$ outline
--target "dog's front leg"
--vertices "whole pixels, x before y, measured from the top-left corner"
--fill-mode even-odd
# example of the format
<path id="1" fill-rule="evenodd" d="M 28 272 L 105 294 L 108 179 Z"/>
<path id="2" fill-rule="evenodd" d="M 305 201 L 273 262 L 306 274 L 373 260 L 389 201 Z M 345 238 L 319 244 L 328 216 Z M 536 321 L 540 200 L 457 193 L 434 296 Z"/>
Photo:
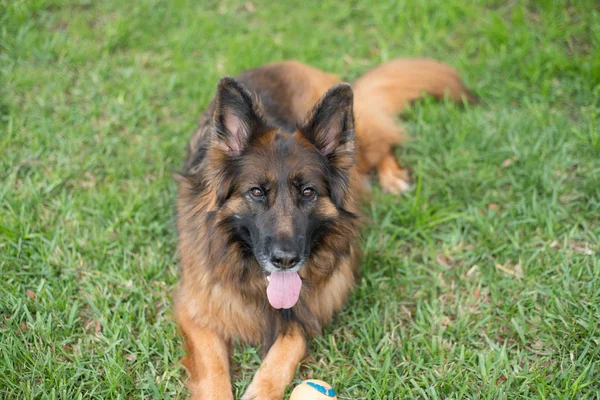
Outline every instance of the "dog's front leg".
<path id="1" fill-rule="evenodd" d="M 178 323 L 185 336 L 186 349 L 188 353 L 183 362 L 190 376 L 187 385 L 190 391 L 192 400 L 210 400 L 233 399 L 229 367 L 230 351 L 230 344 L 211 329 L 199 327 L 197 323 L 189 317 L 186 311 L 179 309 L 178 314 Z"/>
<path id="2" fill-rule="evenodd" d="M 292 325 L 285 334 L 280 335 L 268 352 L 260 367 L 242 398 L 244 400 L 279 400 L 283 399 L 286 387 L 292 380 L 294 376 L 296 368 L 305 355 L 307 348 L 306 340 L 302 331 L 297 325 Z"/>

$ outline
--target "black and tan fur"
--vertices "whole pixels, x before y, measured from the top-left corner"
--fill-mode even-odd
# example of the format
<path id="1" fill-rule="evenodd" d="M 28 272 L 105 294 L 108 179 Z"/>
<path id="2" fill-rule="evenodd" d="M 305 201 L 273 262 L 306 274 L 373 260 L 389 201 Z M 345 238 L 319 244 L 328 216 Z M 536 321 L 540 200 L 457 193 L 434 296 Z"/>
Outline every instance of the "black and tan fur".
<path id="1" fill-rule="evenodd" d="M 425 92 L 438 97 L 446 95 L 457 101 L 475 101 L 452 68 L 432 60 L 400 60 L 386 63 L 366 73 L 351 86 L 343 83 L 336 77 L 295 61 L 280 62 L 244 72 L 236 78 L 222 78 L 215 97 L 201 118 L 198 129 L 191 139 L 184 175 L 179 178 L 178 219 L 181 278 L 176 298 L 176 315 L 185 338 L 188 354 L 184 361 L 190 375 L 188 386 L 194 399 L 232 399 L 229 360 L 233 341 L 262 345 L 267 355 L 244 395 L 244 399 L 280 399 L 306 351 L 308 338 L 320 332 L 342 306 L 355 281 L 359 260 L 359 202 L 368 174 L 376 170 L 383 190 L 397 194 L 408 187 L 408 177 L 393 157 L 392 147 L 402 142 L 403 132 L 394 115 Z M 264 260 L 274 243 L 293 250 L 303 285 L 298 303 L 289 310 L 276 310 L 267 303 L 265 272 L 274 265 Z"/>

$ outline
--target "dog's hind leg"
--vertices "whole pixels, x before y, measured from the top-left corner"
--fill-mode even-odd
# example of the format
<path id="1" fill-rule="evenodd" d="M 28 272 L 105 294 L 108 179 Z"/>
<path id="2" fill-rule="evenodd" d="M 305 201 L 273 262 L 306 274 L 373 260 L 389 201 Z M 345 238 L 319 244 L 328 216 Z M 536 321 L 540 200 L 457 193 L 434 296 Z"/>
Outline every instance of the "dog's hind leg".
<path id="1" fill-rule="evenodd" d="M 233 400 L 229 367 L 230 351 L 231 345 L 211 329 L 198 327 L 184 310 L 178 309 L 178 322 L 185 338 L 187 355 L 182 362 L 188 371 L 190 377 L 187 385 L 190 391 L 192 400 Z"/>
<path id="2" fill-rule="evenodd" d="M 292 381 L 297 367 L 306 354 L 307 348 L 306 340 L 302 331 L 297 325 L 293 325 L 285 334 L 279 336 L 273 345 L 269 350 L 260 367 L 242 398 L 244 400 L 282 400 L 285 393 L 286 386 Z"/>
<path id="3" fill-rule="evenodd" d="M 401 168 L 393 154 L 390 151 L 387 155 L 383 156 L 376 168 L 377 170 L 380 186 L 387 192 L 395 194 L 399 194 L 409 189 L 410 188 L 409 181 L 409 175 L 407 170 Z"/>
<path id="4" fill-rule="evenodd" d="M 466 102 L 477 103 L 477 99 L 464 85 L 457 71 L 449 66 L 434 60 L 422 59 L 395 59 L 378 66 L 365 73 L 354 83 L 355 99 L 356 134 L 359 151 L 357 157 L 357 168 L 360 173 L 367 174 L 373 169 L 377 170 L 382 188 L 387 192 L 400 193 L 408 188 L 408 177 L 393 159 L 392 148 L 404 141 L 404 132 L 395 117 L 409 104 L 423 97 L 425 93 L 441 99 L 446 96 L 458 103 Z"/>
<path id="5" fill-rule="evenodd" d="M 384 114 L 373 108 L 371 104 L 361 103 L 359 98 L 355 106 L 356 118 L 357 158 L 357 171 L 366 179 L 371 171 L 376 170 L 381 188 L 386 192 L 400 194 L 410 188 L 410 177 L 406 170 L 400 167 L 393 153 L 393 147 L 402 143 L 405 139 L 404 131 L 393 116 Z"/>

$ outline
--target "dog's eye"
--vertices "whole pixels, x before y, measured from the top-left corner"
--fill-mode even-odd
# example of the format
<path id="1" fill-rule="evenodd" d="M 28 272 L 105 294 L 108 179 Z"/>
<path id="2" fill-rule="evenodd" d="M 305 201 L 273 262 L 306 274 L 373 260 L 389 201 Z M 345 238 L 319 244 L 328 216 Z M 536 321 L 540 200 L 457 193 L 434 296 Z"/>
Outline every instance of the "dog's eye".
<path id="1" fill-rule="evenodd" d="M 302 197 L 305 199 L 309 199 L 313 197 L 315 193 L 314 189 L 309 187 L 310 188 L 307 188 L 303 189 L 302 193 Z"/>
<path id="2" fill-rule="evenodd" d="M 264 196 L 264 192 L 259 188 L 257 187 L 251 188 L 249 192 L 251 196 L 258 199 L 258 198 L 262 198 Z"/>

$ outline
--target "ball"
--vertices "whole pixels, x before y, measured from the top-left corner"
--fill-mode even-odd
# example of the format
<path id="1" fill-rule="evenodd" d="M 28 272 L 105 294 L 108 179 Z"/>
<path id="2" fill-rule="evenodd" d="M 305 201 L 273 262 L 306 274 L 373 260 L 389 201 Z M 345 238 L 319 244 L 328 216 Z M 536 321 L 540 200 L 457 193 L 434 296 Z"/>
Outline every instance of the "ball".
<path id="1" fill-rule="evenodd" d="M 295 387 L 290 396 L 290 400 L 335 400 L 337 399 L 335 390 L 326 382 L 319 380 L 314 380 L 306 380 Z"/>

